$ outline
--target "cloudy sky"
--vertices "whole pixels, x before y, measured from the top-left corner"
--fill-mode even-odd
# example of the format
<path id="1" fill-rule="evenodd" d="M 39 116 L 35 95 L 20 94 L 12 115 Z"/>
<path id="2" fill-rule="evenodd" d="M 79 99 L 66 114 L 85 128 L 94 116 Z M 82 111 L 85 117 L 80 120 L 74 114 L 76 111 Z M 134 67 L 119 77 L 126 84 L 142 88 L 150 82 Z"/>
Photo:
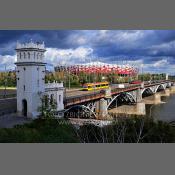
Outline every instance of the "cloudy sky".
<path id="1" fill-rule="evenodd" d="M 46 61 L 54 66 L 59 64 L 66 65 L 74 64 L 79 63 L 86 63 L 92 61 L 98 61 L 106 63 L 130 64 L 138 66 L 140 69 L 143 65 L 143 72 L 166 72 L 175 75 L 175 30 L 72 30 L 55 30 L 57 31 L 49 30 L 44 30 L 40 31 L 38 30 L 32 31 L 20 30 L 16 31 L 12 30 L 8 31 L 4 31 L 0 30 L 0 70 L 4 70 L 4 65 L 7 65 L 7 69 L 14 69 L 14 63 L 16 59 L 15 50 L 16 42 L 18 41 L 22 43 L 28 42 L 32 39 L 34 41 L 44 42 L 47 50 L 45 54 Z"/>

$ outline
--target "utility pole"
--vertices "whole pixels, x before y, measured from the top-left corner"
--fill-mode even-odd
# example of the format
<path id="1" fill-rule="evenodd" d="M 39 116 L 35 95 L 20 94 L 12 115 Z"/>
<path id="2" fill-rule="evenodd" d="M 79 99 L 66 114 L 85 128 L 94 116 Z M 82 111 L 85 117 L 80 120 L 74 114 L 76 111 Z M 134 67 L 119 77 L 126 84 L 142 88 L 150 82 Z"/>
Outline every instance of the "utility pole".
<path id="1" fill-rule="evenodd" d="M 141 64 L 142 77 L 142 81 L 144 81 L 143 68 L 143 64 Z"/>
<path id="2" fill-rule="evenodd" d="M 68 74 L 69 80 L 69 90 L 70 88 L 70 66 L 68 69 L 68 73 L 69 75 Z"/>

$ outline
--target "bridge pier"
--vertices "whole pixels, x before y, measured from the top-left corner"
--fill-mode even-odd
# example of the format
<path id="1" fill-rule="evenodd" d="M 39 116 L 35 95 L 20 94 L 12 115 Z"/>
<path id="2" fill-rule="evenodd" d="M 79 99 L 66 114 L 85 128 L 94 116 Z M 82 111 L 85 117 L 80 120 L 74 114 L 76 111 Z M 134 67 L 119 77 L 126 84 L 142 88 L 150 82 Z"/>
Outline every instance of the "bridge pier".
<path id="1" fill-rule="evenodd" d="M 136 103 L 136 108 L 138 115 L 145 115 L 146 113 L 145 103 L 143 102 L 140 102 Z"/>
<path id="2" fill-rule="evenodd" d="M 96 101 L 95 104 L 95 112 L 98 117 L 100 110 L 100 101 Z"/>
<path id="3" fill-rule="evenodd" d="M 154 102 L 157 103 L 161 103 L 161 95 L 156 93 L 152 96 L 154 96 Z"/>
<path id="4" fill-rule="evenodd" d="M 99 119 L 103 119 L 103 118 L 107 117 L 108 113 L 107 106 L 107 100 L 106 100 L 103 98 L 99 100 L 99 104 L 98 102 L 97 105 L 99 108 L 99 112 L 97 114 L 99 115 L 97 115 Z"/>
<path id="5" fill-rule="evenodd" d="M 164 94 L 161 95 L 163 96 L 170 96 L 170 89 L 165 89 Z"/>
<path id="6" fill-rule="evenodd" d="M 175 86 L 171 86 L 170 89 L 171 92 L 174 93 L 175 93 Z"/>
<path id="7" fill-rule="evenodd" d="M 142 101 L 142 95 L 140 87 L 137 91 L 136 89 L 136 101 L 137 103 Z"/>

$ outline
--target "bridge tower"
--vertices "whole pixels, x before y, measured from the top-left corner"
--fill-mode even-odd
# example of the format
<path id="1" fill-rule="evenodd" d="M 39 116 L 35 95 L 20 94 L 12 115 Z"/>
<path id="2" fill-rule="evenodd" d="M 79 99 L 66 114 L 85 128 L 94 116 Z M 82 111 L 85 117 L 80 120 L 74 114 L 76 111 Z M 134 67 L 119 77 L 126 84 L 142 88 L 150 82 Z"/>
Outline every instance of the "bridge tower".
<path id="1" fill-rule="evenodd" d="M 31 118 L 36 118 L 39 113 L 38 112 L 38 108 L 41 104 L 41 96 L 40 96 L 45 90 L 45 69 L 44 56 L 45 48 L 44 43 L 35 43 L 31 41 L 31 42 L 23 44 L 19 43 L 17 43 L 16 48 L 17 58 L 17 62 L 15 63 L 17 67 L 16 71 L 17 83 L 17 111 L 18 113 Z"/>

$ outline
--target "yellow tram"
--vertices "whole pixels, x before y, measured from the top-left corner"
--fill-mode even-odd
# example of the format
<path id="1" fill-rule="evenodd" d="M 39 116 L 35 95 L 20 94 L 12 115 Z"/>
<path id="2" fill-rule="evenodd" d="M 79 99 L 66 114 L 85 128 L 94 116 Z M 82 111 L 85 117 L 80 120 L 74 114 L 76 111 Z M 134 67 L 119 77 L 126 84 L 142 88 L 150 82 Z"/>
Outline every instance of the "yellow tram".
<path id="1" fill-rule="evenodd" d="M 87 83 L 83 85 L 82 90 L 85 91 L 98 90 L 102 89 L 109 88 L 109 83 L 107 82 L 99 82 L 95 83 Z"/>

